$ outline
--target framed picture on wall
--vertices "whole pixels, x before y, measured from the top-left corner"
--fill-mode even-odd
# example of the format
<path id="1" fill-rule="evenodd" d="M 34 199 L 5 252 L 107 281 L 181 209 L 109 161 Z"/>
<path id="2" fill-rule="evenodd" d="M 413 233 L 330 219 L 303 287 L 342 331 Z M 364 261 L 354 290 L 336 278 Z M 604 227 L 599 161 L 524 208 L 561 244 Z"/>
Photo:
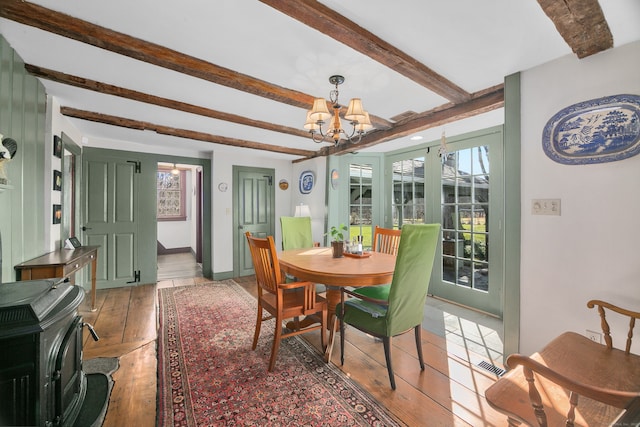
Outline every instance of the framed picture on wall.
<path id="1" fill-rule="evenodd" d="M 62 140 L 60 136 L 54 135 L 53 140 L 53 155 L 56 157 L 61 158 L 62 156 Z"/>
<path id="2" fill-rule="evenodd" d="M 55 224 L 60 224 L 62 215 L 61 206 L 60 204 L 54 204 L 53 206 L 52 219 L 52 223 Z"/>
<path id="3" fill-rule="evenodd" d="M 56 191 L 61 191 L 62 181 L 62 176 L 61 171 L 55 170 L 53 172 L 53 190 Z"/>

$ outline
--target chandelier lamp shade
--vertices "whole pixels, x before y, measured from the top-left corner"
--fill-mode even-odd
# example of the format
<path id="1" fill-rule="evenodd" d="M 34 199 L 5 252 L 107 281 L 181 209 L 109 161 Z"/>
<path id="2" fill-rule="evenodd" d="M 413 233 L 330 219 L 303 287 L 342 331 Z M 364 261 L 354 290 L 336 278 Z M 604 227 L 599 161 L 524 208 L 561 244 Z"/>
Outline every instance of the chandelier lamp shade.
<path id="1" fill-rule="evenodd" d="M 350 134 L 343 129 L 340 116 L 341 106 L 339 103 L 339 93 L 338 86 L 344 82 L 345 78 L 339 75 L 334 75 L 329 78 L 329 82 L 335 86 L 335 89 L 330 92 L 330 101 L 333 111 L 333 116 L 330 112 L 327 106 L 327 101 L 323 98 L 315 98 L 312 109 L 307 112 L 307 117 L 303 128 L 309 131 L 314 142 L 319 143 L 323 141 L 332 141 L 336 146 L 343 139 L 353 143 L 358 143 L 361 139 L 363 134 L 372 128 L 368 112 L 363 109 L 362 102 L 360 98 L 354 98 L 350 100 L 344 119 L 350 123 L 352 127 Z M 324 124 L 329 125 L 323 129 Z"/>

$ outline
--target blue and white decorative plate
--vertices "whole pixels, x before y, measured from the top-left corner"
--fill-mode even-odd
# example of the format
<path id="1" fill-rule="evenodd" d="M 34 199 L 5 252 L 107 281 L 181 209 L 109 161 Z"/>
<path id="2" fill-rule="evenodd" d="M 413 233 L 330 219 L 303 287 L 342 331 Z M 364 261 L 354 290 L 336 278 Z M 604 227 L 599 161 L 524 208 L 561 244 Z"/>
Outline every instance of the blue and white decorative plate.
<path id="1" fill-rule="evenodd" d="M 569 165 L 602 163 L 620 160 L 634 156 L 640 153 L 640 95 L 621 94 L 578 103 L 563 109 L 552 117 L 547 123 L 543 131 L 542 142 L 544 151 L 547 156 L 556 162 Z"/>
<path id="2" fill-rule="evenodd" d="M 300 193 L 305 194 L 309 194 L 312 190 L 314 186 L 315 181 L 315 177 L 312 171 L 305 171 L 301 173 L 299 180 L 299 187 Z"/>

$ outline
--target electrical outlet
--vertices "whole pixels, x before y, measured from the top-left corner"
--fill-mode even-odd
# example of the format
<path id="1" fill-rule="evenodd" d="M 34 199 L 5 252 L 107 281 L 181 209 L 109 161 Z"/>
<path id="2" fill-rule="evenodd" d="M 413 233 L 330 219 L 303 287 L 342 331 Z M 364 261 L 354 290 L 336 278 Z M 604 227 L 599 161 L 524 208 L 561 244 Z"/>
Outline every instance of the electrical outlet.
<path id="1" fill-rule="evenodd" d="M 532 199 L 532 203 L 531 210 L 532 214 L 537 215 L 554 215 L 558 216 L 561 215 L 561 199 Z"/>
<path id="2" fill-rule="evenodd" d="M 602 343 L 602 334 L 599 332 L 588 330 L 586 330 L 586 337 L 590 339 L 590 340 L 600 344 Z"/>

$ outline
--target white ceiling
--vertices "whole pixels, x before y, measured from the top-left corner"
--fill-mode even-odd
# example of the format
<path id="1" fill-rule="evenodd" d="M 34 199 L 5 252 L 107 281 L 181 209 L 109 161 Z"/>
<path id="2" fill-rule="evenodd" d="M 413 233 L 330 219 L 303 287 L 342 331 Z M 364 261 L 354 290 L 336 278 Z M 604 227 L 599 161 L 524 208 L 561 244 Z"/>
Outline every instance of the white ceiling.
<path id="1" fill-rule="evenodd" d="M 407 111 L 423 112 L 450 102 L 389 68 L 257 0 L 195 0 L 178 2 L 162 0 L 119 0 L 99 1 L 77 0 L 37 0 L 31 2 L 140 39 L 161 45 L 270 83 L 317 97 L 327 97 L 332 87 L 327 80 L 331 74 L 343 74 L 347 80 L 340 88 L 340 99 L 343 106 L 352 97 L 360 97 L 369 113 L 388 120 Z M 501 84 L 506 76 L 572 53 L 536 0 L 403 0 L 394 2 L 386 0 L 324 0 L 324 4 L 417 60 L 470 93 Z M 301 128 L 305 118 L 305 110 L 182 74 L 4 19 L 0 19 L 0 31 L 26 63 L 125 88 L 294 128 Z M 56 97 L 60 105 L 183 129 L 279 146 L 316 150 L 321 147 L 309 139 L 204 117 L 77 88 L 43 79 L 47 92 Z M 178 146 L 200 151 L 241 149 L 69 118 L 90 144 L 92 139 L 128 141 L 156 147 L 165 145 Z M 614 47 L 640 39 L 640 0 L 599 0 L 614 39 Z M 459 125 L 447 124 L 448 135 L 501 123 L 503 111 L 497 110 Z M 370 147 L 367 151 L 385 151 L 417 143 L 405 138 Z M 437 139 L 442 128 L 422 132 L 426 141 Z M 294 159 L 298 156 L 260 151 L 265 157 Z"/>

